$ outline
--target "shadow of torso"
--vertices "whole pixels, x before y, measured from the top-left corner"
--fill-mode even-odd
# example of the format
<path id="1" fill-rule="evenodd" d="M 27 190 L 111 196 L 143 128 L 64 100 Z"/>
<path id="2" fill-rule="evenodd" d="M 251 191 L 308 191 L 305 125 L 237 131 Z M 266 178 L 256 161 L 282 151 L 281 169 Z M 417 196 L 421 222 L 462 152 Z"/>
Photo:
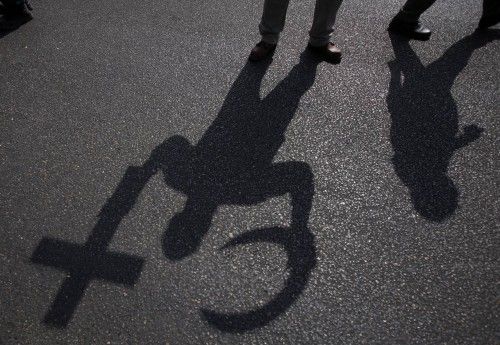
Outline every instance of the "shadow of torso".
<path id="1" fill-rule="evenodd" d="M 205 203 L 222 204 L 251 204 L 262 201 L 275 194 L 267 181 L 273 173 L 273 160 L 285 139 L 285 132 L 296 111 L 300 98 L 314 82 L 315 64 L 304 62 L 295 67 L 285 79 L 268 95 L 263 99 L 259 98 L 260 84 L 266 70 L 266 65 L 246 65 L 233 85 L 217 117 L 195 146 L 184 145 L 183 156 L 175 158 L 177 169 L 173 169 L 170 163 L 164 173 L 167 184 L 196 199 L 205 199 Z"/>

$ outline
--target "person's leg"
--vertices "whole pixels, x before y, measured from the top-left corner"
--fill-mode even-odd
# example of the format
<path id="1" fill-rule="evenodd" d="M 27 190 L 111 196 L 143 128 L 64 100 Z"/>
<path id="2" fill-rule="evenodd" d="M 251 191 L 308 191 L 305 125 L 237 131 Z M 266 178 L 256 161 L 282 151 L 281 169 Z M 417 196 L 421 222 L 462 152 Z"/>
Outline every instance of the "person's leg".
<path id="1" fill-rule="evenodd" d="M 394 17 L 389 26 L 389 30 L 407 37 L 419 40 L 425 40 L 430 39 L 431 31 L 422 25 L 419 20 L 420 16 L 431 6 L 433 5 L 436 0 L 408 0 L 398 14 Z"/>
<path id="2" fill-rule="evenodd" d="M 22 12 L 23 10 L 26 6 L 26 1 L 24 0 L 0 0 L 0 5 L 3 5 L 3 10 L 7 13 L 15 13 Z"/>
<path id="3" fill-rule="evenodd" d="M 337 13 L 343 0 L 316 0 L 313 24 L 309 33 L 310 36 L 308 48 L 314 52 L 318 53 L 329 62 L 337 63 L 340 62 L 341 54 L 340 50 L 332 43 L 330 41 L 334 29 L 333 29 Z"/>
<path id="4" fill-rule="evenodd" d="M 480 29 L 486 29 L 490 27 L 499 23 L 500 21 L 500 2 L 497 0 L 483 0 L 483 13 L 480 21 L 478 27 Z"/>
<path id="5" fill-rule="evenodd" d="M 429 8 L 434 4 L 436 0 L 408 0 L 396 16 L 398 19 L 409 22 L 414 22 L 418 21 L 421 15 Z"/>
<path id="6" fill-rule="evenodd" d="M 259 27 L 259 31 L 262 37 L 261 41 L 253 48 L 250 54 L 249 59 L 253 61 L 259 61 L 273 54 L 279 39 L 280 34 L 284 27 L 289 0 L 265 0 L 264 5 L 263 13 Z"/>
<path id="7" fill-rule="evenodd" d="M 284 27 L 289 0 L 265 0 L 264 6 L 263 13 L 259 27 L 259 31 L 262 37 L 262 41 L 263 41 L 269 44 L 278 44 L 279 36 L 282 31 Z"/>
<path id="8" fill-rule="evenodd" d="M 338 10 L 343 0 L 316 0 L 313 24 L 309 33 L 310 37 L 309 43 L 314 46 L 318 47 L 327 45 L 330 41 L 330 39 L 334 30 L 333 28 Z"/>

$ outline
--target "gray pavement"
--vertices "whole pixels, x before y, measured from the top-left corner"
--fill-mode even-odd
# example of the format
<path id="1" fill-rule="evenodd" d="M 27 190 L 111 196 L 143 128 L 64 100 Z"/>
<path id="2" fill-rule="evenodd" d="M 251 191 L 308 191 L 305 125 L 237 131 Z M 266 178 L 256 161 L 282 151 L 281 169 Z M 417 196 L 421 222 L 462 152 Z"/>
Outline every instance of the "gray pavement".
<path id="1" fill-rule="evenodd" d="M 404 1 L 345 1 L 339 13 L 335 41 L 345 52 L 341 65 L 322 64 L 303 52 L 313 11 L 313 1 L 292 1 L 283 38 L 271 64 L 247 64 L 246 57 L 256 40 L 262 1 L 223 0 L 215 1 L 34 1 L 35 20 L 0 38 L 0 229 L 0 344 L 494 344 L 500 341 L 498 291 L 499 269 L 500 159 L 500 37 L 499 30 L 473 35 L 482 7 L 468 0 L 441 0 L 423 16 L 434 32 L 429 42 L 409 42 L 387 35 L 386 25 Z"/>

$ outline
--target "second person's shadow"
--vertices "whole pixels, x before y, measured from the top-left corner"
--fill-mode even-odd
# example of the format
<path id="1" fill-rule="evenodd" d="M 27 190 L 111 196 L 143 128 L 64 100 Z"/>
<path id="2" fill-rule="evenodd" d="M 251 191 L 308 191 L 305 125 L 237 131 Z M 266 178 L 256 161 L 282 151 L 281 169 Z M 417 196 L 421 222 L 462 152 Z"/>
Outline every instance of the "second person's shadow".
<path id="1" fill-rule="evenodd" d="M 391 78 L 387 102 L 392 121 L 391 128 L 391 142 L 394 150 L 393 163 L 396 174 L 409 189 L 412 201 L 417 212 L 426 219 L 439 222 L 444 220 L 453 214 L 458 206 L 459 193 L 454 183 L 448 175 L 448 167 L 454 152 L 479 138 L 483 129 L 475 125 L 466 125 L 459 134 L 459 122 L 457 106 L 451 91 L 455 79 L 465 67 L 474 50 L 483 46 L 489 42 L 499 38 L 499 30 L 488 30 L 481 33 L 477 32 L 463 38 L 448 49 L 442 57 L 425 67 L 407 41 L 391 34 L 391 39 L 396 59 L 389 63 Z"/>
<path id="2" fill-rule="evenodd" d="M 280 83 L 263 99 L 259 96 L 261 83 L 270 63 L 258 64 L 247 63 L 232 86 L 217 117 L 195 146 L 182 136 L 171 137 L 153 151 L 151 158 L 163 173 L 166 184 L 188 196 L 182 211 L 173 216 L 163 236 L 163 248 L 165 256 L 172 260 L 180 260 L 196 252 L 210 227 L 213 217 L 220 205 L 253 205 L 274 197 L 290 194 L 292 207 L 290 226 L 258 229 L 243 234 L 231 240 L 221 249 L 252 242 L 267 242 L 281 245 L 287 254 L 289 273 L 282 290 L 263 306 L 247 311 L 226 314 L 202 309 L 202 316 L 217 329 L 230 332 L 242 332 L 266 325 L 289 308 L 302 292 L 316 263 L 316 253 L 313 234 L 309 231 L 308 222 L 314 191 L 313 173 L 307 163 L 295 161 L 273 163 L 274 158 L 285 139 L 285 132 L 297 109 L 301 98 L 314 83 L 318 61 L 304 52 L 300 61 Z"/>

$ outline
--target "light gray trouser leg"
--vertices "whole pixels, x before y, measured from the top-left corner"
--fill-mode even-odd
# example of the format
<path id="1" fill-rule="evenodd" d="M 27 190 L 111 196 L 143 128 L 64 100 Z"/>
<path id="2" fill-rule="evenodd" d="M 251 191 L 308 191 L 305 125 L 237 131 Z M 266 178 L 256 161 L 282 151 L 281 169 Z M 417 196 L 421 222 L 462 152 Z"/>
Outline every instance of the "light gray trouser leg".
<path id="1" fill-rule="evenodd" d="M 310 31 L 310 44 L 317 46 L 324 45 L 328 43 L 332 34 L 336 16 L 342 0 L 317 0 L 316 3 L 313 25 Z M 259 29 L 263 41 L 273 44 L 278 42 L 280 34 L 284 27 L 289 0 L 265 0 L 263 13 Z"/>
<path id="2" fill-rule="evenodd" d="M 314 46 L 321 46 L 325 45 L 329 43 L 332 35 L 337 13 L 343 0 L 316 0 L 316 4 L 315 8 L 313 24 L 311 29 L 309 33 L 310 36 L 309 43 Z"/>

